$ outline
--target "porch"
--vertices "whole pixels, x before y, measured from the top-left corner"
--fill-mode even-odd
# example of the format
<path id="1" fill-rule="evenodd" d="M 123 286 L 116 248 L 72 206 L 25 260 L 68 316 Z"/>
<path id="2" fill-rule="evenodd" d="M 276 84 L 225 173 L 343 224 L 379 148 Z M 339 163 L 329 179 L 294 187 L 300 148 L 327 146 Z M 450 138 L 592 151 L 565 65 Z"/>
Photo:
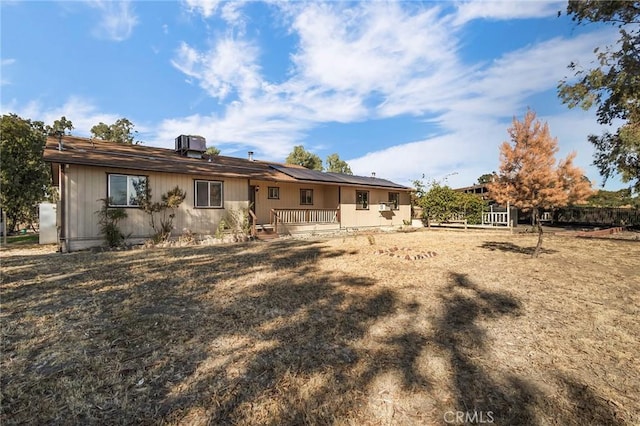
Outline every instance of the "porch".
<path id="1" fill-rule="evenodd" d="M 287 208 L 285 209 L 270 209 L 269 223 L 258 223 L 258 218 L 252 212 L 252 235 L 256 236 L 261 232 L 265 233 L 272 232 L 276 234 L 284 233 L 286 234 L 302 232 L 325 231 L 331 231 L 340 229 L 340 208 L 331 209 L 323 208 L 318 209 L 308 208 Z"/>

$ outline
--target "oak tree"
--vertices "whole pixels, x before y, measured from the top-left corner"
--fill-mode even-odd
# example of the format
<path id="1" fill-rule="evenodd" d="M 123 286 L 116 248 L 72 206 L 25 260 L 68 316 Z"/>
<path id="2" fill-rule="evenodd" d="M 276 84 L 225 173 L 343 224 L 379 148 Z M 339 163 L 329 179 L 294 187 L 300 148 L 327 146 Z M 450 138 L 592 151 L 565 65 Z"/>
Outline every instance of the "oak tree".
<path id="1" fill-rule="evenodd" d="M 2 115 L 0 126 L 0 206 L 7 214 L 7 228 L 10 233 L 20 224 L 30 224 L 37 220 L 37 208 L 39 203 L 52 196 L 53 192 L 51 185 L 50 169 L 43 160 L 43 155 L 48 127 L 41 122 L 22 118 L 15 114 Z"/>
<path id="2" fill-rule="evenodd" d="M 137 144 L 141 141 L 136 141 L 135 138 L 138 132 L 133 130 L 135 126 L 131 121 L 126 118 L 120 118 L 114 123 L 110 125 L 101 122 L 90 129 L 92 136 L 98 139 L 109 141 L 113 141 L 125 144 Z"/>
<path id="3" fill-rule="evenodd" d="M 285 160 L 287 164 L 294 164 L 302 166 L 309 169 L 315 170 L 322 171 L 323 169 L 322 161 L 320 157 L 310 152 L 306 151 L 302 145 L 294 147 L 292 152 L 288 156 Z"/>
<path id="4" fill-rule="evenodd" d="M 326 171 L 331 172 L 352 175 L 353 173 L 350 167 L 346 161 L 341 160 L 338 154 L 336 153 L 329 155 L 326 159 L 326 165 L 327 163 Z"/>
<path id="5" fill-rule="evenodd" d="M 509 203 L 525 212 L 531 211 L 538 234 L 538 241 L 532 257 L 538 257 L 541 248 L 543 232 L 540 221 L 541 211 L 584 202 L 591 194 L 591 184 L 584 176 L 583 171 L 573 165 L 574 152 L 556 164 L 555 155 L 558 151 L 557 139 L 551 137 L 548 125 L 537 120 L 534 111 L 528 111 L 521 123 L 514 117 L 512 127 L 508 129 L 511 141 L 503 143 L 500 148 L 500 168 L 497 178 L 488 185 L 490 197 L 503 205 Z"/>
<path id="6" fill-rule="evenodd" d="M 586 110 L 597 105 L 597 122 L 603 125 L 622 125 L 613 133 L 606 131 L 601 136 L 591 135 L 587 138 L 595 147 L 594 163 L 604 178 L 604 182 L 613 175 L 619 174 L 623 182 L 629 182 L 636 192 L 640 192 L 640 28 L 640 1 L 569 0 L 567 13 L 578 25 L 598 22 L 616 26 L 619 30 L 619 38 L 614 46 L 596 47 L 595 52 L 597 59 L 596 66 L 590 69 L 585 69 L 579 64 L 573 62 L 568 66 L 575 76 L 563 79 L 558 86 L 560 99 L 571 108 L 579 106 Z"/>
<path id="7" fill-rule="evenodd" d="M 54 120 L 53 125 L 47 125 L 45 128 L 48 135 L 52 136 L 56 136 L 60 137 L 66 135 L 71 134 L 71 132 L 74 128 L 72 121 L 67 119 L 64 115 L 60 119 Z"/>
<path id="8" fill-rule="evenodd" d="M 478 184 L 485 184 L 489 183 L 493 180 L 494 174 L 490 173 L 487 173 L 480 176 L 477 181 Z"/>

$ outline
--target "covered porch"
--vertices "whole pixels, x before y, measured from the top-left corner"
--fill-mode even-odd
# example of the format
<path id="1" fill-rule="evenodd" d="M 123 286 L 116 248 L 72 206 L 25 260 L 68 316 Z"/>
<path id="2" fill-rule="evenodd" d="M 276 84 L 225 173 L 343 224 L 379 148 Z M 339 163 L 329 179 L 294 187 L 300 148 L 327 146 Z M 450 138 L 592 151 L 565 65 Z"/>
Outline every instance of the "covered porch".
<path id="1" fill-rule="evenodd" d="M 276 233 L 291 233 L 340 229 L 340 188 L 336 185 L 322 185 L 311 183 L 274 182 L 254 180 L 249 181 L 249 202 L 256 231 L 272 231 Z"/>
<path id="2" fill-rule="evenodd" d="M 309 208 L 291 209 L 271 209 L 270 214 L 270 220 L 269 224 L 275 233 L 290 233 L 316 231 L 328 231 L 340 229 L 340 207 L 333 209 L 313 209 Z"/>

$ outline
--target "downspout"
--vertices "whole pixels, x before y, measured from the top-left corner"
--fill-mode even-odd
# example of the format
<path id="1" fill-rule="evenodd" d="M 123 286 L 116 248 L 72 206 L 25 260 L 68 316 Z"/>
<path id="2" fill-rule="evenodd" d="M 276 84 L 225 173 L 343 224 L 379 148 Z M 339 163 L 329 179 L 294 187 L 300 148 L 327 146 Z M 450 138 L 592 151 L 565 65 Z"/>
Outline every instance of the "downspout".
<path id="1" fill-rule="evenodd" d="M 59 177 L 60 185 L 60 216 L 61 220 L 60 227 L 60 236 L 61 252 L 65 253 L 69 251 L 68 243 L 66 236 L 67 231 L 66 204 L 66 171 L 65 171 L 67 164 L 60 164 L 60 173 Z"/>
<path id="2" fill-rule="evenodd" d="M 342 186 L 338 186 L 338 217 L 339 227 L 340 231 L 342 229 L 342 225 L 341 204 L 341 198 Z"/>

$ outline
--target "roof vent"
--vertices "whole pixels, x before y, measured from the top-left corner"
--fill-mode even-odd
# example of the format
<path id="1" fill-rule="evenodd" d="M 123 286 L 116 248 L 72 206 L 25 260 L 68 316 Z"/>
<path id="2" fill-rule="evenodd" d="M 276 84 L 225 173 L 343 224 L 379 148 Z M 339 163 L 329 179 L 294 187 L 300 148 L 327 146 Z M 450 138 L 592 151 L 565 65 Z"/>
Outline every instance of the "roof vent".
<path id="1" fill-rule="evenodd" d="M 192 158 L 202 158 L 202 154 L 206 151 L 206 142 L 205 138 L 201 136 L 187 135 L 181 135 L 175 139 L 175 151 L 180 153 L 181 155 L 186 156 Z"/>
<path id="2" fill-rule="evenodd" d="M 248 151 L 248 160 L 250 161 L 254 161 L 254 156 L 253 158 L 254 152 L 252 151 Z"/>

